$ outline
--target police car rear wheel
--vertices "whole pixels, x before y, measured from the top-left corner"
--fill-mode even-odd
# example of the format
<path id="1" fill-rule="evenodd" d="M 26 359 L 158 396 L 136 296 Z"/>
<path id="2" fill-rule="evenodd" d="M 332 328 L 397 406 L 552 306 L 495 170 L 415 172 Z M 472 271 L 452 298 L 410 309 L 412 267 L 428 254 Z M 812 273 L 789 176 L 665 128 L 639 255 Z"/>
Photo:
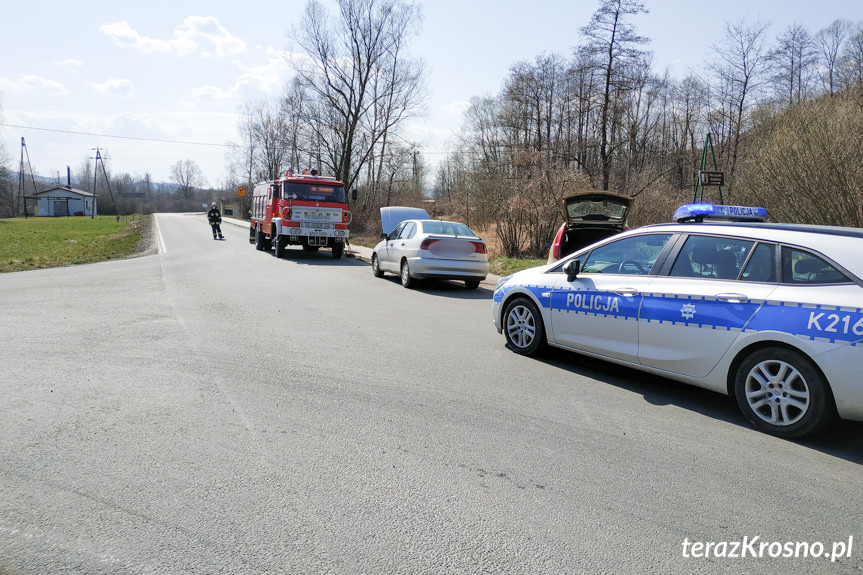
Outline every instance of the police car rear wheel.
<path id="1" fill-rule="evenodd" d="M 835 409 L 830 391 L 824 378 L 808 359 L 790 349 L 771 347 L 755 351 L 741 363 L 735 378 L 735 393 L 738 404 L 744 415 L 754 426 L 766 432 L 780 437 L 793 438 L 813 433 L 831 422 L 835 415 Z"/>
<path id="2" fill-rule="evenodd" d="M 543 322 L 540 312 L 532 302 L 524 298 L 517 298 L 508 304 L 504 313 L 504 331 L 506 339 L 512 350 L 520 354 L 529 356 L 537 354 L 545 345 L 545 335 Z"/>

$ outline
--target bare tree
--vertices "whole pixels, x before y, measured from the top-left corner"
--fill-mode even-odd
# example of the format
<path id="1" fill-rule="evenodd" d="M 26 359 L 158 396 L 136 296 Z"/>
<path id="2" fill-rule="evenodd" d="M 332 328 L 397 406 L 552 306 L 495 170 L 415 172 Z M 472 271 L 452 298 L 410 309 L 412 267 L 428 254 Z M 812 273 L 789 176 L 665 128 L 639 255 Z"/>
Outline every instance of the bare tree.
<path id="1" fill-rule="evenodd" d="M 729 131 L 729 142 L 722 142 L 728 160 L 729 190 L 733 188 L 733 184 L 740 146 L 740 142 L 749 126 L 749 112 L 764 81 L 763 74 L 767 61 L 765 46 L 765 36 L 770 24 L 757 23 L 750 25 L 744 20 L 731 24 L 727 22 L 725 36 L 714 48 L 715 59 L 710 65 L 719 82 L 720 103 Z"/>
<path id="2" fill-rule="evenodd" d="M 171 173 L 173 180 L 178 185 L 178 190 L 183 198 L 187 200 L 191 199 L 195 191 L 206 184 L 206 180 L 201 169 L 195 161 L 190 159 L 186 159 L 179 161 L 172 166 Z"/>
<path id="3" fill-rule="evenodd" d="M 821 61 L 821 65 L 819 69 L 819 75 L 822 85 L 829 95 L 835 95 L 838 76 L 838 71 L 843 45 L 852 27 L 851 21 L 841 19 L 837 19 L 826 28 L 818 32 L 816 39 Z"/>
<path id="4" fill-rule="evenodd" d="M 308 0 L 301 24 L 292 30 L 290 36 L 300 49 L 288 59 L 311 100 L 307 110 L 307 126 L 311 129 L 310 142 L 316 147 L 321 162 L 349 187 L 354 186 L 365 163 L 371 160 L 379 146 L 407 119 L 424 111 L 424 68 L 422 62 L 408 59 L 404 49 L 409 39 L 417 33 L 421 19 L 419 6 L 398 0 L 337 0 L 339 16 L 333 21 L 319 0 Z"/>
<path id="5" fill-rule="evenodd" d="M 769 53 L 769 60 L 773 73 L 771 79 L 779 101 L 783 101 L 790 105 L 799 104 L 807 98 L 812 88 L 812 81 L 815 77 L 818 54 L 816 41 L 804 26 L 796 23 L 787 28 L 777 39 L 777 46 Z"/>
<path id="6" fill-rule="evenodd" d="M 587 37 L 587 44 L 581 48 L 600 69 L 603 85 L 601 96 L 599 127 L 599 149 L 602 173 L 601 190 L 608 190 L 611 171 L 611 150 L 610 136 L 613 132 L 613 109 L 617 91 L 628 89 L 627 67 L 631 62 L 641 56 L 644 52 L 638 47 L 650 41 L 645 37 L 639 36 L 631 23 L 626 19 L 639 14 L 648 12 L 643 3 L 636 0 L 600 0 L 600 6 L 593 15 L 589 24 L 581 29 L 582 34 Z"/>
<path id="7" fill-rule="evenodd" d="M 840 60 L 840 82 L 843 89 L 856 88 L 863 86 L 863 23 L 858 23 L 851 28 L 847 39 L 844 46 Z"/>

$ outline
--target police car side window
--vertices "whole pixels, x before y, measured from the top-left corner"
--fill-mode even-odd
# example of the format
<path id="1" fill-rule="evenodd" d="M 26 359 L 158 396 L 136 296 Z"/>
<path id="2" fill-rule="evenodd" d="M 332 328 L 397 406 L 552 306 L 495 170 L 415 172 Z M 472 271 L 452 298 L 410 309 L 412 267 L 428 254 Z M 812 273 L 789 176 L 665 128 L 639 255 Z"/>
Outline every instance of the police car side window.
<path id="1" fill-rule="evenodd" d="M 713 279 L 736 280 L 739 276 L 741 264 L 745 261 L 755 242 L 731 238 L 713 236 L 691 235 L 687 239 L 672 267 L 670 276 L 679 277 L 689 277 Z"/>
<path id="2" fill-rule="evenodd" d="M 792 284 L 823 284 L 852 283 L 850 279 L 824 259 L 810 252 L 789 247 L 783 245 L 782 252 L 782 267 L 783 283 Z"/>
<path id="3" fill-rule="evenodd" d="M 776 283 L 776 268 L 775 261 L 776 245 L 761 242 L 757 244 L 745 265 L 740 279 L 743 281 L 772 283 Z"/>
<path id="4" fill-rule="evenodd" d="M 645 275 L 649 274 L 655 262 L 670 238 L 672 234 L 645 234 L 629 237 L 603 245 L 593 250 L 586 259 L 581 269 L 581 273 L 609 273 L 635 275 Z"/>

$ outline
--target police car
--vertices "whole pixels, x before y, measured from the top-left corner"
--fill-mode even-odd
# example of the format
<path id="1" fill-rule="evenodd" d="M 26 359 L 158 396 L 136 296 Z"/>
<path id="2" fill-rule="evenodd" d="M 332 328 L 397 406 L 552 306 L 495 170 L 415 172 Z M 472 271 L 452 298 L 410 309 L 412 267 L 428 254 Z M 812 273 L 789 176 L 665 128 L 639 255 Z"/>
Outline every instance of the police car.
<path id="1" fill-rule="evenodd" d="M 493 319 L 498 332 L 504 334 L 511 350 L 531 356 L 549 344 L 733 396 L 747 419 L 757 428 L 788 439 L 813 433 L 838 417 L 863 421 L 863 275 L 863 229 L 767 223 L 764 208 L 694 204 L 679 208 L 674 223 L 647 226 L 627 231 L 587 247 L 554 264 L 534 268 L 500 279 L 493 297 Z"/>

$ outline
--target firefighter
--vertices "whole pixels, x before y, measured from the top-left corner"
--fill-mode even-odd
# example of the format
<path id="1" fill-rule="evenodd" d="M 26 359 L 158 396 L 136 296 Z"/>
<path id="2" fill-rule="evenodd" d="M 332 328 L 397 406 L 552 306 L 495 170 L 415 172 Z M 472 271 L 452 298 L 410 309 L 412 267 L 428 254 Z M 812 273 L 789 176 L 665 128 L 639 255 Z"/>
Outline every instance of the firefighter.
<path id="1" fill-rule="evenodd" d="M 208 220 L 211 226 L 213 235 L 213 239 L 224 239 L 220 226 L 222 219 L 221 214 L 216 203 L 213 202 L 210 210 L 207 215 Z"/>

